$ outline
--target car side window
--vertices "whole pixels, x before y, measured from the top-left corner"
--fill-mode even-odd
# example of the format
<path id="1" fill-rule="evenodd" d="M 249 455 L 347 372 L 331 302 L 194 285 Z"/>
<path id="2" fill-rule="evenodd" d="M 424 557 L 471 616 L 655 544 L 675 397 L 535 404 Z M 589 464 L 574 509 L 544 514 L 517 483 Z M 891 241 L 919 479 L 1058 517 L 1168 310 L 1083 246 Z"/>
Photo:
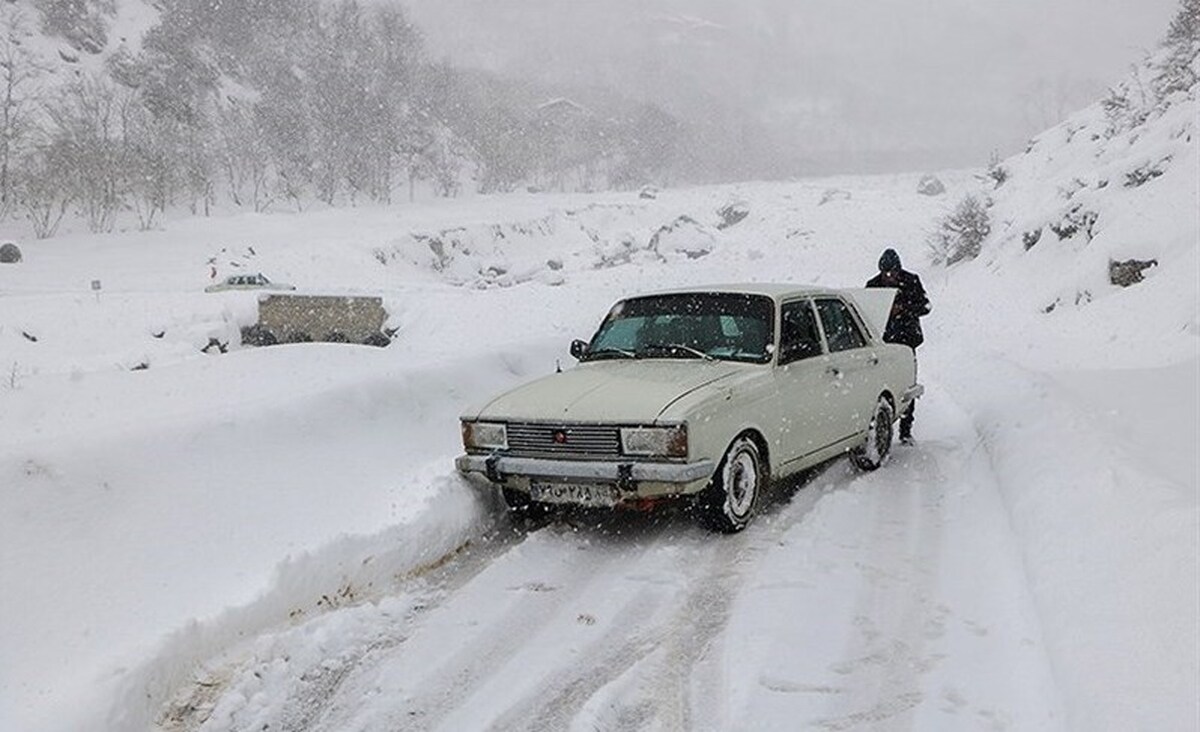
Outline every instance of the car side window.
<path id="1" fill-rule="evenodd" d="M 866 339 L 856 321 L 846 305 L 838 299 L 822 299 L 817 301 L 817 307 L 831 353 L 862 347 L 866 345 Z"/>
<path id="2" fill-rule="evenodd" d="M 781 310 L 781 342 L 780 365 L 820 355 L 822 351 L 820 336 L 810 302 L 806 300 L 784 303 Z"/>

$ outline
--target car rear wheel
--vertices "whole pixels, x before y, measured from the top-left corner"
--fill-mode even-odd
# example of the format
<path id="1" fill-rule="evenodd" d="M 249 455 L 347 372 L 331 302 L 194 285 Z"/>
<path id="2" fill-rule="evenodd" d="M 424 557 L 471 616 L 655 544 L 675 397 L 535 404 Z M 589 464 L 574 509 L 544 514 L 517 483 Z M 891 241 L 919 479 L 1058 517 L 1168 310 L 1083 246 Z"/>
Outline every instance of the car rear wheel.
<path id="1" fill-rule="evenodd" d="M 703 523 L 711 529 L 723 533 L 736 533 L 747 526 L 757 505 L 758 499 L 767 482 L 768 470 L 755 441 L 746 435 L 735 440 L 726 452 L 709 485 L 701 494 L 699 503 L 700 517 Z"/>
<path id="2" fill-rule="evenodd" d="M 851 459 L 858 468 L 867 471 L 872 471 L 880 467 L 886 459 L 890 451 L 893 438 L 894 410 L 890 401 L 886 396 L 881 395 L 878 400 L 863 444 L 851 451 Z"/>

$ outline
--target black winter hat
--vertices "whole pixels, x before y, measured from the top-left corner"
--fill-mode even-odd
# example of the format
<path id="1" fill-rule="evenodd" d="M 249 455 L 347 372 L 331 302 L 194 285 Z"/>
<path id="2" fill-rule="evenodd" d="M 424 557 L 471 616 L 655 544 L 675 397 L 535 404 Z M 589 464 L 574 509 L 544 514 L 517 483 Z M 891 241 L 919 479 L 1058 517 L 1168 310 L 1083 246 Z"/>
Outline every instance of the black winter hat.
<path id="1" fill-rule="evenodd" d="M 901 269 L 901 261 L 897 252 L 893 248 L 888 248 L 882 254 L 879 260 L 878 265 L 881 272 L 896 271 Z"/>

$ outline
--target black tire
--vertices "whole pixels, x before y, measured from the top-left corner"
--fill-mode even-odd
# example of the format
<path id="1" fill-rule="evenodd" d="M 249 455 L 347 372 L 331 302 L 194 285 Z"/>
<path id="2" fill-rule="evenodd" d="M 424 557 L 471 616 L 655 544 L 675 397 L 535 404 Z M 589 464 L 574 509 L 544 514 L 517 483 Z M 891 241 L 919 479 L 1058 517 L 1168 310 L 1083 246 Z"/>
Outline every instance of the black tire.
<path id="1" fill-rule="evenodd" d="M 349 341 L 348 337 L 344 334 L 338 331 L 333 331 L 325 336 L 324 341 L 331 343 L 348 343 Z"/>
<path id="2" fill-rule="evenodd" d="M 744 434 L 731 444 L 717 468 L 709 484 L 700 495 L 698 506 L 700 519 L 705 526 L 714 531 L 729 534 L 739 532 L 747 526 L 752 518 L 760 497 L 769 482 L 769 467 L 763 458 L 756 442 Z"/>
<path id="3" fill-rule="evenodd" d="M 389 345 L 392 340 L 382 333 L 373 333 L 368 336 L 364 342 L 364 345 L 379 347 L 385 347 Z"/>
<path id="4" fill-rule="evenodd" d="M 866 433 L 864 443 L 851 451 L 850 456 L 854 464 L 861 470 L 870 471 L 878 469 L 886 460 L 890 452 L 894 433 L 895 411 L 889 399 L 881 394 L 878 400 Z"/>
<path id="5" fill-rule="evenodd" d="M 312 338 L 307 332 L 294 332 L 289 339 L 289 343 L 312 343 Z"/>
<path id="6" fill-rule="evenodd" d="M 242 341 L 244 345 L 259 346 L 259 347 L 276 345 L 278 340 L 272 331 L 257 324 L 242 330 Z"/>
<path id="7" fill-rule="evenodd" d="M 530 519 L 540 519 L 550 514 L 550 507 L 546 504 L 532 500 L 528 493 L 512 488 L 503 487 L 501 491 L 504 502 L 511 514 Z"/>

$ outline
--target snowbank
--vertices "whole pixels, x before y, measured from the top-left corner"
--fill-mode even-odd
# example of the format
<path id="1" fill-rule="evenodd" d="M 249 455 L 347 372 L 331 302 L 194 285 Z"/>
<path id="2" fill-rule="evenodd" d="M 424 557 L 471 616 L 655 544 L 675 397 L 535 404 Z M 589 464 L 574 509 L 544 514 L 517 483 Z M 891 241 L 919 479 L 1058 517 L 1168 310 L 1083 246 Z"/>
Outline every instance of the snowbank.
<path id="1" fill-rule="evenodd" d="M 1197 413 L 1162 408 L 1149 414 L 1144 408 L 1165 397 L 1196 405 L 1198 360 L 1166 368 L 1104 372 L 1103 387 L 1079 405 L 1054 377 L 1034 374 L 1005 361 L 947 349 L 930 365 L 930 377 L 945 385 L 971 416 L 996 475 L 1012 527 L 1018 539 L 1058 686 L 1063 695 L 1070 729 L 1173 729 L 1199 712 L 1194 692 L 1200 673 L 1196 619 L 1199 615 L 1196 573 L 1198 523 L 1195 456 Z M 1119 407 L 1109 394 L 1122 394 L 1132 408 L 1117 417 L 1126 424 L 1135 423 L 1158 444 L 1149 450 L 1114 433 L 1095 415 Z M 968 372 L 959 366 L 970 359 L 979 365 Z M 1057 378 L 1075 382 L 1079 375 L 1065 372 Z"/>

